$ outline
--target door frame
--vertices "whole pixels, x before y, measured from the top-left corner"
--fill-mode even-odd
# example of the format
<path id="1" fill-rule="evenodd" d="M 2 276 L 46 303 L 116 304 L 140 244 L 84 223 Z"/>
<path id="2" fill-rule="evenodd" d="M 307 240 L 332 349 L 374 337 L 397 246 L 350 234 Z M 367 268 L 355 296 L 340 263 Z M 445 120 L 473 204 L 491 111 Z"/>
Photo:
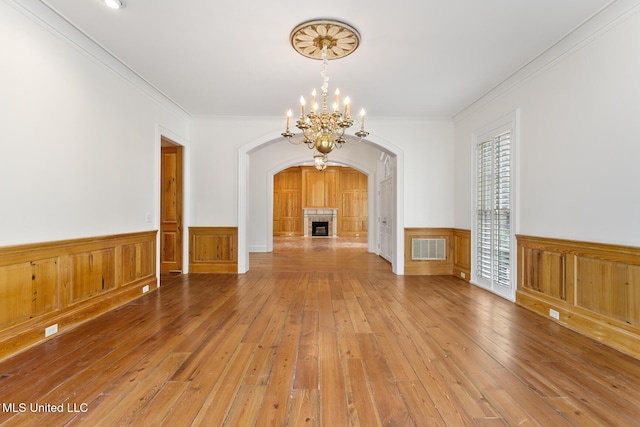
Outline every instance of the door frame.
<path id="1" fill-rule="evenodd" d="M 174 132 L 160 125 L 156 125 L 155 142 L 154 168 L 155 172 L 154 189 L 153 188 L 154 200 L 153 229 L 157 231 L 156 240 L 156 276 L 158 279 L 158 286 L 160 286 L 160 231 L 161 187 L 161 147 L 163 138 L 176 145 L 182 146 L 182 164 L 183 186 L 182 209 L 182 230 L 183 234 L 182 271 L 186 275 L 189 271 L 188 256 L 189 258 L 189 242 L 184 240 L 186 235 L 188 239 L 188 230 L 191 223 L 190 218 L 190 200 L 191 196 L 190 185 L 190 142 Z M 147 219 L 152 215 L 147 214 Z"/>

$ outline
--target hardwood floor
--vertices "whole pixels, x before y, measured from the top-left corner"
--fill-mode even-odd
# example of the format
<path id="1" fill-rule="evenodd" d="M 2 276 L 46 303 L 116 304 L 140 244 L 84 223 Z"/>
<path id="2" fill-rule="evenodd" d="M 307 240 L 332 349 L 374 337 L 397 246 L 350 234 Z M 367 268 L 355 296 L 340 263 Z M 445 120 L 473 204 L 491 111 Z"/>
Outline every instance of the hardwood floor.
<path id="1" fill-rule="evenodd" d="M 604 426 L 638 425 L 640 418 L 640 362 L 451 276 L 394 276 L 387 261 L 366 252 L 366 240 L 350 239 L 277 238 L 272 253 L 252 254 L 247 275 L 191 275 L 163 278 L 161 289 L 0 363 L 0 421 L 1 425 L 172 426 L 405 426 L 473 425 Z"/>

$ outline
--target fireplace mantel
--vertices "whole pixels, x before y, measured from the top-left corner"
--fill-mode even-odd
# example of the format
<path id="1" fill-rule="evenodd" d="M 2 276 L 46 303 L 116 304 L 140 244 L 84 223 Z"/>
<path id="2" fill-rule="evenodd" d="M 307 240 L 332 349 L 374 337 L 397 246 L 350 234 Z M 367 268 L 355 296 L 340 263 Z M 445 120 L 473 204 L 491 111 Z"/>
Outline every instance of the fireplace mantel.
<path id="1" fill-rule="evenodd" d="M 337 236 L 337 209 L 315 209 L 303 208 L 304 216 L 304 236 L 307 237 L 312 236 L 312 222 L 320 221 L 329 223 L 329 231 L 328 233 L 329 237 L 333 237 Z"/>

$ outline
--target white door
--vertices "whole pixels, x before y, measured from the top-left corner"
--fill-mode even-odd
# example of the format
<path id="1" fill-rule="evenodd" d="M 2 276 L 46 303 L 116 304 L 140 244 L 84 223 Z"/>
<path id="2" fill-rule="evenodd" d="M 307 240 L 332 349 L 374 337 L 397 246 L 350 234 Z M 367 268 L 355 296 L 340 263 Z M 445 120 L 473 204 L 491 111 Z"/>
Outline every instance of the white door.
<path id="1" fill-rule="evenodd" d="M 392 179 L 388 178 L 380 183 L 380 215 L 378 219 L 379 223 L 379 236 L 380 248 L 379 255 L 391 262 L 392 262 L 393 247 L 392 243 L 393 227 L 393 192 Z"/>

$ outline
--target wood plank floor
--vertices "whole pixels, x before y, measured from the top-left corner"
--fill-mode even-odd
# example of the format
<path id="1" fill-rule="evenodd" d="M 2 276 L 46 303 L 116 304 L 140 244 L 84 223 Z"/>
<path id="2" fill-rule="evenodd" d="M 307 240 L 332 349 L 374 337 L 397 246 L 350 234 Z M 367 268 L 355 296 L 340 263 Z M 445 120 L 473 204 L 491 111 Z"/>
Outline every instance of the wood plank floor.
<path id="1" fill-rule="evenodd" d="M 387 261 L 366 252 L 365 240 L 342 239 L 277 238 L 274 253 L 252 254 L 247 275 L 190 275 L 165 278 L 159 290 L 0 363 L 0 421 L 1 425 L 98 426 L 190 426 L 474 426 L 536 425 L 541 426 L 632 426 L 640 421 L 640 362 L 455 278 L 394 276 Z"/>

